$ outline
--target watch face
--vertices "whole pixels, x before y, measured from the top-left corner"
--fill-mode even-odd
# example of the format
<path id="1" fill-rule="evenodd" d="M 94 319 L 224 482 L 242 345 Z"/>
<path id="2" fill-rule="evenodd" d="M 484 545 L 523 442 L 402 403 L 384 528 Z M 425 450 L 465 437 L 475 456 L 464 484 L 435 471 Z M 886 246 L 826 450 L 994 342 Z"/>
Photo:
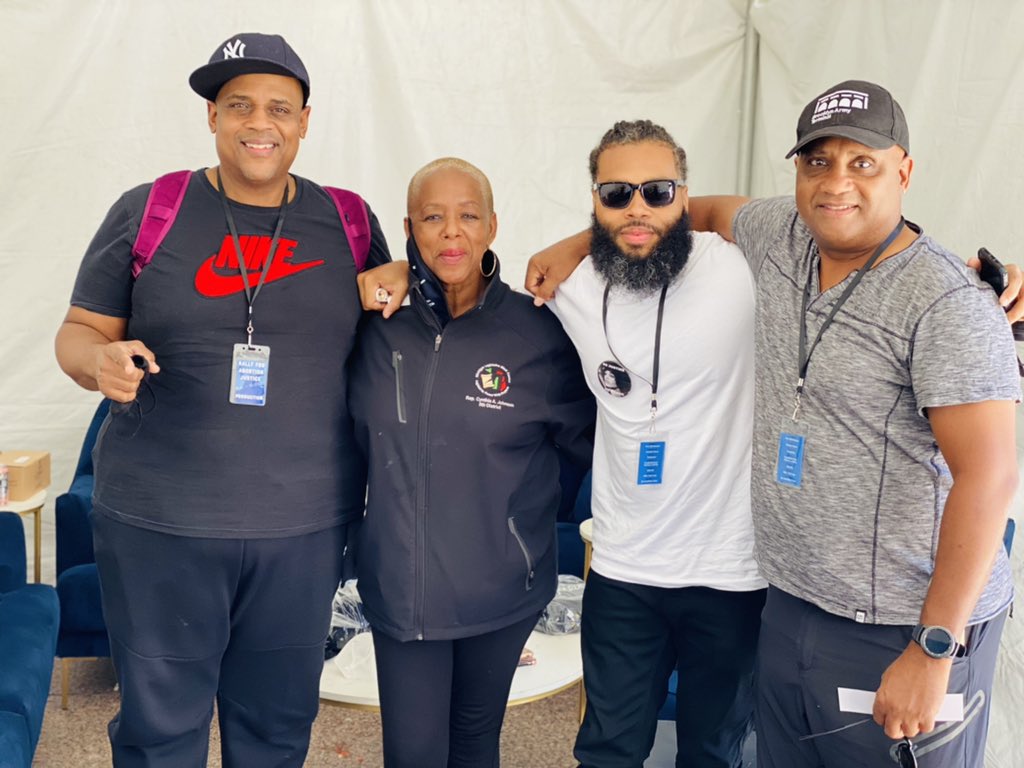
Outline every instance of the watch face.
<path id="1" fill-rule="evenodd" d="M 950 655 L 954 645 L 954 639 L 943 627 L 928 627 L 921 635 L 920 643 L 926 652 L 935 657 L 944 657 Z"/>

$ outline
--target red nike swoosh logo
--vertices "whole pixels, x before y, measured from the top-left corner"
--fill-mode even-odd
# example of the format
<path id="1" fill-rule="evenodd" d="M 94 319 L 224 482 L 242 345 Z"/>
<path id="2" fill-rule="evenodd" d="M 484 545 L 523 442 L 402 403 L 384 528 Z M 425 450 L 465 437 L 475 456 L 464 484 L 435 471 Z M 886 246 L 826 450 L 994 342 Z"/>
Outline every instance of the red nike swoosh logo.
<path id="1" fill-rule="evenodd" d="M 243 278 L 237 267 L 237 259 L 232 259 L 234 266 L 234 273 L 224 274 L 215 270 L 214 265 L 219 258 L 223 264 L 222 254 L 215 254 L 203 262 L 196 271 L 194 283 L 196 290 L 203 296 L 210 298 L 218 298 L 244 292 Z M 322 265 L 326 263 L 323 259 L 295 264 L 285 261 L 285 256 L 290 257 L 292 249 L 279 247 L 263 283 L 268 284 L 294 275 Z M 249 269 L 248 274 L 248 283 L 250 288 L 254 288 L 260 281 L 261 269 Z"/>

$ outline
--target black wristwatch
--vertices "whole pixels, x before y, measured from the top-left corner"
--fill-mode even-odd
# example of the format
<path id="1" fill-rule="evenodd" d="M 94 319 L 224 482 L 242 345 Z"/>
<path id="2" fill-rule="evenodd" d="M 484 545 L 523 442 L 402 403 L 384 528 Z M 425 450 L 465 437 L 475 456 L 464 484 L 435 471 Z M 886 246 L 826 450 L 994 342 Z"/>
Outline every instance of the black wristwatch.
<path id="1" fill-rule="evenodd" d="M 921 647 L 925 654 L 932 658 L 940 659 L 949 658 L 962 658 L 966 653 L 966 647 L 957 642 L 955 637 L 951 630 L 941 626 L 927 626 L 919 623 L 912 632 L 912 639 Z"/>

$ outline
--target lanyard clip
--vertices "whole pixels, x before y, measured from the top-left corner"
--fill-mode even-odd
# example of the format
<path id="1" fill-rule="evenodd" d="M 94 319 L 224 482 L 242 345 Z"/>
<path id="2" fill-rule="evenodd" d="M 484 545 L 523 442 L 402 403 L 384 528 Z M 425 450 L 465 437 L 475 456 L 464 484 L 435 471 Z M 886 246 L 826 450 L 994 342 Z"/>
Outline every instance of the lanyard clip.
<path id="1" fill-rule="evenodd" d="M 803 392 L 805 378 L 801 378 L 798 379 L 795 397 L 794 408 L 793 413 L 791 418 L 794 422 L 797 421 L 800 409 L 802 392 Z"/>

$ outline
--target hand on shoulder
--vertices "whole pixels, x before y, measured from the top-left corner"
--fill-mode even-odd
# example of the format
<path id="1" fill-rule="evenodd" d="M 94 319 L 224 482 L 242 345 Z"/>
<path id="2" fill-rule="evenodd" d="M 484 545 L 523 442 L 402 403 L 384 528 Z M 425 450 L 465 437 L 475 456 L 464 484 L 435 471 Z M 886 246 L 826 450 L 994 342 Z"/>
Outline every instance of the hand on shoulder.
<path id="1" fill-rule="evenodd" d="M 409 272 L 408 261 L 395 261 L 366 270 L 356 275 L 362 307 L 365 311 L 381 311 L 385 319 L 389 317 L 401 306 L 408 293 L 409 284 L 408 279 Z"/>

